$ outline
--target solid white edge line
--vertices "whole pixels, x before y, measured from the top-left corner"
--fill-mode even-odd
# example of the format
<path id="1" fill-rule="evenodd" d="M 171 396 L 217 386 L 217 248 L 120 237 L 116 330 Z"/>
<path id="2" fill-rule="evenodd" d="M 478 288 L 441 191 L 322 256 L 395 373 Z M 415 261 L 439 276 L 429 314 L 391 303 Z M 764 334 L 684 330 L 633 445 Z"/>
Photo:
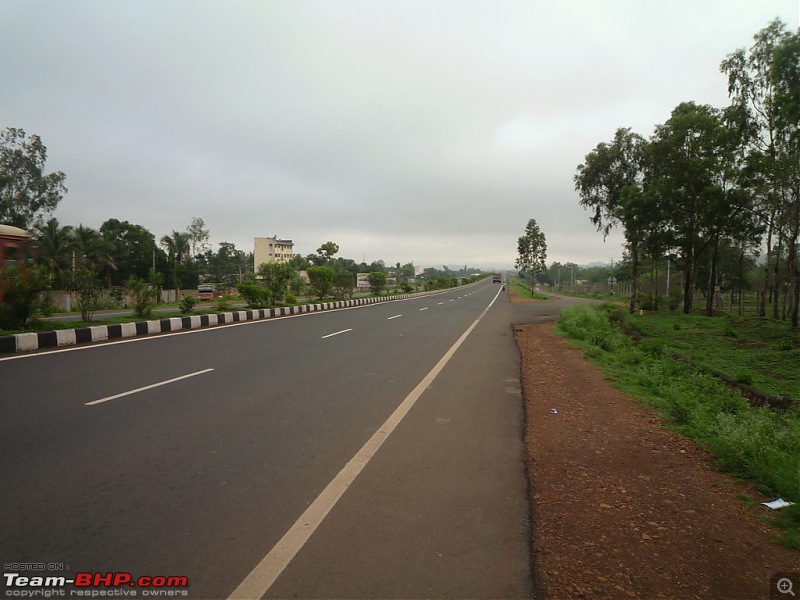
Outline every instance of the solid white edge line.
<path id="1" fill-rule="evenodd" d="M 227 600 L 250 600 L 263 597 L 315 531 L 345 492 L 418 400 L 423 393 L 449 361 L 494 303 L 499 295 L 499 290 L 490 303 L 422 380 L 408 395 L 389 417 L 326 487 L 270 551 L 229 596 Z"/>
<path id="2" fill-rule="evenodd" d="M 321 335 L 321 339 L 325 339 L 351 331 L 352 331 L 352 328 L 348 328 L 337 332 L 322 336 Z"/>
<path id="3" fill-rule="evenodd" d="M 85 403 L 86 406 L 90 406 L 95 405 L 119 398 L 137 393 L 158 387 L 209 372 L 214 371 L 213 367 L 203 370 L 181 376 L 153 384 L 118 394 Z"/>

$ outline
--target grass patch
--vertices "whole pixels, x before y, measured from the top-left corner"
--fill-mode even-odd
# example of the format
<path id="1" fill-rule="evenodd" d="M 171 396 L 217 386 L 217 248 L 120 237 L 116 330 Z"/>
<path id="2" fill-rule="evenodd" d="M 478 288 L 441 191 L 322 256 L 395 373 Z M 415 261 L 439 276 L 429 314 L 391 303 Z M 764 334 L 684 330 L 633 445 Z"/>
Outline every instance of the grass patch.
<path id="1" fill-rule="evenodd" d="M 786 395 L 800 399 L 800 332 L 792 331 L 789 323 L 754 317 L 722 316 L 712 317 L 678 314 L 646 313 L 642 315 L 625 315 L 625 322 L 647 339 L 656 340 L 665 347 L 686 357 L 699 366 L 720 371 L 771 395 Z"/>
<path id="2" fill-rule="evenodd" d="M 581 348 L 592 361 L 599 365 L 607 379 L 615 386 L 637 397 L 645 404 L 660 410 L 671 428 L 709 448 L 714 455 L 720 470 L 751 481 L 765 495 L 800 502 L 798 475 L 800 471 L 800 413 L 795 411 L 784 414 L 752 406 L 736 392 L 728 388 L 719 380 L 671 357 L 665 349 L 670 347 L 673 334 L 710 324 L 692 317 L 665 317 L 648 322 L 638 321 L 616 306 L 606 304 L 599 306 L 576 305 L 563 310 L 556 329 Z M 799 511 L 783 509 L 773 521 L 785 531 L 780 543 L 800 549 L 797 531 Z M 748 362 L 751 355 L 745 350 L 738 356 L 731 350 L 725 350 L 726 365 L 745 370 L 755 378 L 766 378 L 765 371 Z M 709 348 L 703 335 L 694 335 L 684 340 L 683 354 L 702 357 L 702 351 L 689 342 Z M 636 343 L 620 326 L 646 332 L 648 343 Z M 762 352 L 781 344 L 786 338 L 780 337 L 764 342 L 763 335 L 757 344 L 766 344 Z M 774 329 L 761 323 L 758 330 L 774 336 Z M 720 326 L 718 336 L 725 337 L 727 323 Z M 741 330 L 733 324 L 739 340 Z"/>
<path id="3" fill-rule="evenodd" d="M 516 277 L 511 277 L 509 280 L 509 284 L 513 292 L 519 297 L 540 300 L 546 300 L 550 299 L 548 296 L 535 292 L 522 280 Z"/>

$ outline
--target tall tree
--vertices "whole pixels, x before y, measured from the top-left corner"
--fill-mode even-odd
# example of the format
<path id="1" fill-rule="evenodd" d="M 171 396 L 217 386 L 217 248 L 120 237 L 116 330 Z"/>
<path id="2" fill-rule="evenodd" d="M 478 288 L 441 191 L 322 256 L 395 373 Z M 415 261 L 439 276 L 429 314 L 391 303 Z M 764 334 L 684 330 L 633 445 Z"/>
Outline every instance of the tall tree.
<path id="1" fill-rule="evenodd" d="M 179 299 L 180 291 L 180 286 L 178 274 L 178 266 L 184 264 L 190 249 L 190 237 L 188 233 L 173 230 L 172 235 L 166 235 L 162 237 L 160 241 L 162 246 L 168 253 L 170 261 L 173 266 L 174 281 L 176 293 L 176 299 Z"/>
<path id="2" fill-rule="evenodd" d="M 111 218 L 102 224 L 99 231 L 102 236 L 111 246 L 111 254 L 117 269 L 107 275 L 112 285 L 124 285 L 133 276 L 143 279 L 147 279 L 150 269 L 164 265 L 165 255 L 156 245 L 155 236 L 143 226 Z"/>
<path id="3" fill-rule="evenodd" d="M 307 260 L 317 266 L 322 266 L 329 265 L 332 263 L 334 255 L 339 252 L 339 247 L 336 243 L 329 241 L 320 246 L 317 250 L 315 254 L 308 255 Z"/>
<path id="4" fill-rule="evenodd" d="M 764 178 L 761 213 L 766 231 L 766 255 L 764 287 L 760 298 L 759 313 L 765 317 L 767 289 L 773 289 L 773 319 L 778 317 L 779 260 L 782 247 L 787 249 L 786 270 L 792 284 L 790 313 L 793 328 L 798 326 L 798 306 L 800 302 L 800 277 L 797 252 L 800 229 L 800 82 L 800 32 L 789 33 L 784 23 L 776 18 L 754 36 L 754 43 L 749 50 L 739 49 L 727 56 L 720 68 L 728 77 L 728 91 L 733 105 L 745 115 L 751 134 L 747 139 L 752 153 L 758 155 Z"/>
<path id="5" fill-rule="evenodd" d="M 631 260 L 632 288 L 629 311 L 635 310 L 642 249 L 646 242 L 646 233 L 658 227 L 657 212 L 653 210 L 653 199 L 647 193 L 647 142 L 639 135 L 626 128 L 618 128 L 611 143 L 602 143 L 586 156 L 584 163 L 578 166 L 574 181 L 582 206 L 593 211 L 591 221 L 606 238 L 612 229 L 619 224 L 623 225 Z"/>
<path id="6" fill-rule="evenodd" d="M 210 232 L 202 218 L 193 217 L 190 224 L 187 229 L 190 240 L 190 251 L 192 256 L 194 256 L 205 251 L 208 247 L 208 242 L 210 238 Z"/>
<path id="7" fill-rule="evenodd" d="M 51 218 L 46 223 L 38 225 L 34 235 L 38 262 L 45 268 L 52 278 L 52 288 L 57 289 L 63 289 L 67 283 L 67 275 L 70 271 L 73 247 L 72 226 L 61 226 L 56 218 Z"/>
<path id="8" fill-rule="evenodd" d="M 516 259 L 515 266 L 523 276 L 529 275 L 533 280 L 538 273 L 546 272 L 546 239 L 544 234 L 540 229 L 535 219 L 530 219 L 527 224 L 524 235 L 518 238 L 518 258 Z"/>
<path id="9" fill-rule="evenodd" d="M 101 235 L 99 231 L 81 224 L 72 230 L 73 240 L 73 262 L 76 268 L 81 268 L 96 273 L 107 273 L 116 269 L 116 265 L 112 256 L 113 248 L 112 244 Z"/>
<path id="10" fill-rule="evenodd" d="M 53 212 L 67 190 L 64 184 L 66 177 L 64 173 L 60 171 L 45 173 L 47 150 L 38 135 L 28 137 L 24 130 L 16 128 L 7 128 L 0 133 L 0 223 L 7 224 L 26 229 L 39 225 L 43 222 L 43 214 Z"/>
<path id="11" fill-rule="evenodd" d="M 686 102 L 673 109 L 670 119 L 664 124 L 658 126 L 651 145 L 654 175 L 652 185 L 669 217 L 674 243 L 680 247 L 684 267 L 683 278 L 684 290 L 683 309 L 686 314 L 692 311 L 693 292 L 696 282 L 697 262 L 702 251 L 719 236 L 725 220 L 730 214 L 722 179 L 726 166 L 726 134 L 718 110 L 710 106 Z"/>

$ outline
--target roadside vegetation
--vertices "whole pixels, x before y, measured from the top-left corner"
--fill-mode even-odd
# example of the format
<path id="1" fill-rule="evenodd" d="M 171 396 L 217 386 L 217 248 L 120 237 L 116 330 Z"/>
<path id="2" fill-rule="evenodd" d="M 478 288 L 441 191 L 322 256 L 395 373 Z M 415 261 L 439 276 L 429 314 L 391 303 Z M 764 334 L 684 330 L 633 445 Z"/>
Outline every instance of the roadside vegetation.
<path id="1" fill-rule="evenodd" d="M 686 314 L 692 314 L 697 288 L 704 289 L 704 313 L 710 318 L 725 301 L 725 291 L 742 306 L 744 292 L 757 286 L 757 316 L 789 320 L 795 330 L 800 328 L 800 275 L 798 250 L 800 237 L 800 101 L 797 66 L 800 62 L 800 30 L 793 31 L 777 18 L 756 34 L 751 48 L 735 50 L 723 59 L 719 69 L 727 77 L 730 105 L 721 108 L 689 102 L 680 103 L 648 139 L 625 127 L 618 128 L 611 141 L 598 143 L 576 170 L 574 181 L 580 204 L 590 212 L 590 219 L 604 238 L 616 227 L 625 235 L 625 263 L 630 313 L 653 304 L 658 289 L 654 286 L 644 295 L 647 277 L 653 284 L 657 279 L 657 270 L 665 266 L 670 274 L 679 275 L 680 295 L 667 299 Z M 756 256 L 763 261 L 759 281 L 745 278 Z M 607 281 L 611 291 L 624 282 L 613 271 Z M 565 268 L 561 281 L 574 282 L 571 267 L 568 280 Z"/>
<path id="2" fill-rule="evenodd" d="M 134 322 L 153 319 L 157 320 L 192 315 L 198 315 L 265 308 L 273 308 L 342 300 L 346 298 L 368 298 L 417 292 L 423 287 L 426 292 L 472 284 L 487 276 L 482 275 L 462 278 L 441 278 L 421 286 L 408 286 L 385 288 L 385 279 L 380 277 L 373 278 L 376 282 L 384 281 L 378 294 L 373 286 L 368 293 L 355 293 L 351 287 L 346 293 L 337 292 L 336 286 L 326 291 L 330 296 L 297 298 L 290 292 L 286 292 L 280 301 L 270 294 L 264 283 L 252 281 L 238 286 L 239 296 L 225 295 L 208 302 L 201 302 L 192 296 L 184 296 L 180 302 L 160 303 L 156 307 L 152 300 L 152 293 L 144 282 L 134 282 L 137 286 L 134 305 L 125 306 L 115 298 L 115 294 L 101 294 L 89 320 L 82 314 L 82 320 L 55 320 L 39 318 L 44 316 L 81 314 L 81 311 L 69 312 L 49 305 L 46 300 L 38 305 L 37 311 L 26 322 L 24 327 L 0 327 L 0 336 L 22 333 L 39 332 Z M 133 313 L 127 316 L 104 317 L 103 310 L 116 311 L 128 309 Z M 310 293 L 315 288 L 309 286 Z"/>
<path id="3" fill-rule="evenodd" d="M 233 243 L 221 242 L 216 252 L 209 247 L 210 232 L 202 218 L 192 217 L 189 226 L 158 238 L 143 226 L 109 217 L 98 229 L 63 224 L 51 216 L 67 191 L 64 172 L 46 173 L 47 150 L 40 137 L 10 126 L 0 131 L 0 317 L 0 335 L 75 326 L 43 323 L 41 318 L 60 312 L 56 304 L 77 306 L 83 320 L 77 325 L 108 323 L 99 312 L 105 309 L 132 309 L 136 316 L 121 322 L 150 318 L 155 308 L 163 308 L 170 299 L 181 315 L 197 313 L 198 296 L 216 297 L 213 313 L 231 310 L 234 301 L 244 302 L 249 309 L 294 305 L 302 296 L 320 301 L 343 300 L 368 287 L 374 296 L 444 289 L 466 284 L 485 276 L 479 268 L 456 269 L 427 267 L 419 273 L 413 262 L 388 264 L 379 259 L 369 264 L 338 255 L 339 245 L 329 240 L 309 255 L 291 254 L 256 265 L 254 254 L 237 249 Z M 160 319 L 174 315 L 159 312 Z"/>
<path id="4" fill-rule="evenodd" d="M 738 392 L 702 369 L 713 368 L 741 375 L 763 391 L 798 396 L 800 381 L 797 371 L 800 354 L 800 341 L 788 324 L 761 319 L 744 320 L 656 314 L 630 315 L 621 307 L 606 303 L 599 306 L 576 305 L 563 310 L 556 329 L 584 351 L 585 355 L 602 369 L 606 378 L 616 387 L 638 398 L 646 405 L 658 409 L 669 427 L 705 446 L 712 452 L 721 470 L 752 482 L 760 492 L 771 498 L 781 497 L 796 504 L 776 512 L 774 519 L 783 531 L 780 543 L 800 550 L 800 488 L 797 483 L 800 470 L 800 411 L 797 407 L 784 412 L 753 406 Z M 674 351 L 691 359 L 694 364 L 672 357 Z"/>
<path id="5" fill-rule="evenodd" d="M 533 291 L 529 285 L 517 277 L 510 277 L 507 282 L 511 287 L 512 292 L 518 296 L 524 298 L 539 300 L 549 300 L 548 296 Z"/>

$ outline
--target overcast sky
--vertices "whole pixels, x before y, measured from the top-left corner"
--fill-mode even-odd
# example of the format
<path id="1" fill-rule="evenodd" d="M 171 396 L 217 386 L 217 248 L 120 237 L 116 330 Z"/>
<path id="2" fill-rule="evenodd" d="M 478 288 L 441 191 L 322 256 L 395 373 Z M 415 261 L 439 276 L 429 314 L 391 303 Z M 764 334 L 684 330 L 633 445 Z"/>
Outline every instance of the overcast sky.
<path id="1" fill-rule="evenodd" d="M 54 214 L 62 224 L 96 227 L 111 217 L 143 225 L 158 237 L 186 228 L 194 216 L 205 220 L 214 250 L 222 240 L 252 252 L 254 237 L 275 235 L 295 241 L 295 251 L 307 255 L 329 239 L 340 245 L 340 255 L 360 261 L 413 262 L 418 266 L 513 267 L 517 242 L 529 218 L 536 219 L 548 242 L 548 261 L 605 262 L 621 257 L 621 235 L 604 242 L 579 204 L 572 180 L 577 166 L 598 143 L 611 140 L 617 127 L 630 127 L 648 137 L 682 100 L 725 106 L 728 92 L 718 64 L 730 51 L 751 45 L 753 35 L 778 16 L 793 30 L 798 27 L 800 0 L 482 0 L 82 1 L 0 0 L 0 127 L 18 127 L 41 136 L 48 149 L 48 170 L 64 170 L 69 191 Z"/>

